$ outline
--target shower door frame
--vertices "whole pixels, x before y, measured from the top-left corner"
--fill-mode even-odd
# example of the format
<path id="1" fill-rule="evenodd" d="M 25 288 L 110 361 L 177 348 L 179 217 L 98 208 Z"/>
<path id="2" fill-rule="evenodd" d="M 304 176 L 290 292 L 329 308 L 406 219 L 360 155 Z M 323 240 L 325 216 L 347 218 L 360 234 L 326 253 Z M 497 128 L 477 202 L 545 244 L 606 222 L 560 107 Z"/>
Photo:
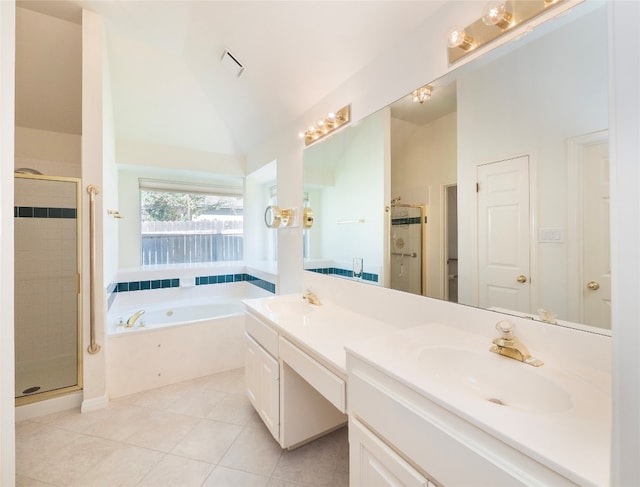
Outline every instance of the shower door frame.
<path id="1" fill-rule="evenodd" d="M 76 285 L 77 331 L 77 384 L 49 391 L 37 392 L 23 396 L 15 397 L 15 407 L 34 403 L 66 395 L 83 389 L 83 327 L 82 266 L 82 220 L 83 216 L 82 207 L 82 180 L 79 178 L 72 177 L 14 173 L 14 178 L 35 180 L 52 181 L 75 183 L 76 187 Z"/>

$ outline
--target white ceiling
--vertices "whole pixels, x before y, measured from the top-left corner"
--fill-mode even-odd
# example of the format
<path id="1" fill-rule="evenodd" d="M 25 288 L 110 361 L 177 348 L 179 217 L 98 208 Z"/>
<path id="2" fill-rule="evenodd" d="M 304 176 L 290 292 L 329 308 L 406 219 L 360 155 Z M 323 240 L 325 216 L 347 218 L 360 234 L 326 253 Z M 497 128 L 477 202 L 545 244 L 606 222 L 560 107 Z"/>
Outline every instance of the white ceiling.
<path id="1" fill-rule="evenodd" d="M 156 1 L 27 0 L 18 2 L 18 6 L 75 22 L 80 22 L 79 5 L 100 14 L 105 20 L 116 134 L 119 138 L 149 143 L 158 143 L 213 153 L 243 155 L 277 131 L 281 130 L 416 27 L 443 4 L 444 0 L 338 1 Z M 47 115 L 41 104 L 19 105 L 17 119 L 38 128 L 78 133 L 72 122 L 62 127 L 63 117 Z M 226 47 L 247 67 L 240 79 L 229 74 L 218 61 Z M 72 83 L 66 95 L 59 90 L 56 97 L 77 97 L 77 84 Z M 21 99 L 30 99 L 27 90 L 38 90 L 37 83 L 25 83 Z M 47 69 L 65 65 L 64 53 L 57 53 L 64 58 L 47 63 Z M 48 49 L 47 57 L 55 55 Z"/>

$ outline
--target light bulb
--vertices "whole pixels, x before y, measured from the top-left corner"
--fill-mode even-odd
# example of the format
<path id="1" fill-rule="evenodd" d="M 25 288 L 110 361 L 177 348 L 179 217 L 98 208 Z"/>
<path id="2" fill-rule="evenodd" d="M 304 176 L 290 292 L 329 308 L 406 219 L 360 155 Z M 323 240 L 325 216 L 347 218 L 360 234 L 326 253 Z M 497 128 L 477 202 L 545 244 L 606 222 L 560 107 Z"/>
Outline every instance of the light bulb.
<path id="1" fill-rule="evenodd" d="M 472 48 L 474 40 L 469 36 L 468 36 L 463 28 L 459 26 L 453 26 L 449 31 L 447 38 L 449 47 L 454 48 L 458 47 L 466 51 Z"/>
<path id="2" fill-rule="evenodd" d="M 504 1 L 492 1 L 487 4 L 485 8 L 485 13 L 482 19 L 484 24 L 490 26 L 497 26 L 503 29 L 510 27 L 512 18 L 512 14 L 506 10 L 506 6 Z"/>
<path id="3" fill-rule="evenodd" d="M 425 101 L 431 99 L 431 92 L 432 88 L 428 84 L 412 92 L 413 101 L 421 104 Z"/>

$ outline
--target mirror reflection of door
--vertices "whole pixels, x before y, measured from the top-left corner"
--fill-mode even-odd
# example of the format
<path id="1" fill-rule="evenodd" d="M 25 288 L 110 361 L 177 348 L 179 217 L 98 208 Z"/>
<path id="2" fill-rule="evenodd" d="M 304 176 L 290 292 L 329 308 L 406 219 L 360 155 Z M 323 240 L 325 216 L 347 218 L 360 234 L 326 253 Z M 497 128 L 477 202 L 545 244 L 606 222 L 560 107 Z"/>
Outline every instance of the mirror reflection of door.
<path id="1" fill-rule="evenodd" d="M 579 267 L 578 277 L 569 285 L 573 288 L 574 304 L 569 310 L 574 320 L 593 326 L 610 328 L 611 318 L 611 295 L 609 217 L 610 206 L 609 191 L 609 152 L 608 131 L 605 130 L 571 139 L 568 145 L 570 179 L 578 182 L 569 192 L 571 220 L 574 224 L 569 230 L 569 250 L 570 256 L 569 265 Z"/>
<path id="2" fill-rule="evenodd" d="M 446 259 L 445 263 L 446 275 L 446 279 L 445 290 L 446 294 L 445 299 L 452 302 L 458 302 L 458 226 L 457 203 L 457 185 L 445 186 L 445 239 Z"/>
<path id="3" fill-rule="evenodd" d="M 583 237 L 584 241 L 583 268 L 584 291 L 583 310 L 583 320 L 585 324 L 610 327 L 611 301 L 611 287 L 609 225 L 609 172 L 608 141 L 603 141 L 586 147 L 584 151 L 583 190 L 583 215 L 587 216 L 583 222 Z"/>
<path id="4" fill-rule="evenodd" d="M 528 155 L 516 158 L 482 165 L 477 167 L 478 185 L 478 293 L 479 305 L 484 308 L 494 308 L 522 312 L 530 312 L 530 219 L 529 160 Z"/>

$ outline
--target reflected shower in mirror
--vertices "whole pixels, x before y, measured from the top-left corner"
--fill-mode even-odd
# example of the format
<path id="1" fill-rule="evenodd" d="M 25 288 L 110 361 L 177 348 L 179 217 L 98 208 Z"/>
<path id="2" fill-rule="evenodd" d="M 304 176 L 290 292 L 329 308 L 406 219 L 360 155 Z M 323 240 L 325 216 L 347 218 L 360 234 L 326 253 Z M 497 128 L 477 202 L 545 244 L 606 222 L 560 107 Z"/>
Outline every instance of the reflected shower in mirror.
<path id="1" fill-rule="evenodd" d="M 580 323 L 603 328 L 610 328 L 610 289 L 608 213 L 607 24 L 605 3 L 596 1 L 579 4 L 568 13 L 546 22 L 525 36 L 500 47 L 431 82 L 431 99 L 416 104 L 410 95 L 320 143 L 304 150 L 305 190 L 316 213 L 316 224 L 309 234 L 309 248 L 305 268 L 349 277 L 354 256 L 364 258 L 364 271 L 376 277 L 371 282 L 432 297 L 527 316 L 537 320 Z M 406 232 L 421 220 L 409 218 L 393 226 L 392 207 L 426 207 L 425 247 L 422 261 L 397 247 L 409 243 L 398 231 L 403 225 Z M 415 258 L 422 285 L 405 287 L 411 263 Z"/>

